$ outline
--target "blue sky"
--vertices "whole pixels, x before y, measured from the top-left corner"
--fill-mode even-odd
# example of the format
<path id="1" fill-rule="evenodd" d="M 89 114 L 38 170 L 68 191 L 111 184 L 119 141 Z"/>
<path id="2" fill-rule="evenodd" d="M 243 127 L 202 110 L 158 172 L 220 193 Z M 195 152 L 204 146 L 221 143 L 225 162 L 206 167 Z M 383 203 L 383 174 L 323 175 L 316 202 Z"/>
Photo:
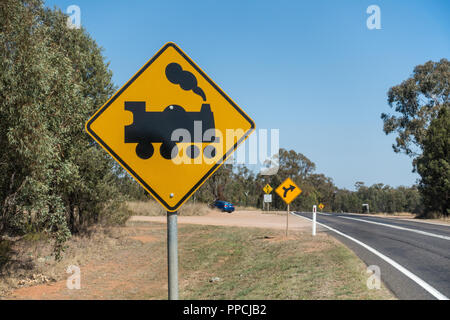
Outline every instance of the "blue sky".
<path id="1" fill-rule="evenodd" d="M 380 182 L 394 186 L 414 184 L 418 176 L 412 173 L 411 159 L 404 155 L 394 153 L 391 146 L 395 136 L 385 136 L 382 130 L 381 112 L 390 112 L 386 94 L 389 88 L 400 83 L 411 75 L 414 67 L 427 61 L 450 57 L 450 1 L 366 1 L 362 0 L 322 1 L 257 1 L 249 0 L 159 1 L 137 0 L 124 1 L 82 0 L 58 1 L 44 1 L 47 6 L 56 6 L 64 11 L 72 4 L 81 8 L 81 24 L 101 46 L 114 74 L 113 81 L 120 87 L 168 41 L 175 42 L 239 105 L 255 120 L 257 128 L 280 128 L 280 147 L 299 151 L 316 163 L 317 171 L 333 178 L 337 186 L 352 189 L 355 181 L 362 181 L 369 185 Z M 374 4 L 381 8 L 381 30 L 370 30 L 366 27 L 367 7 Z"/>

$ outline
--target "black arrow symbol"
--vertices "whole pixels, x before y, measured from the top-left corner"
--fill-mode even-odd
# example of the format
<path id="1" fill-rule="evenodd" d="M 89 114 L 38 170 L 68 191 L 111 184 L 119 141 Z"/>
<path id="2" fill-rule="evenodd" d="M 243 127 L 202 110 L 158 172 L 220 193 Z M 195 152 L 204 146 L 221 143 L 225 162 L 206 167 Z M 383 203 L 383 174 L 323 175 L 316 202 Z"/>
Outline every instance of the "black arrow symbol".
<path id="1" fill-rule="evenodd" d="M 289 186 L 291 187 L 285 188 L 287 187 L 282 187 L 283 191 L 284 189 L 284 193 L 283 197 L 286 198 L 287 194 L 289 191 L 293 191 L 295 188 L 295 186 L 291 185 Z"/>

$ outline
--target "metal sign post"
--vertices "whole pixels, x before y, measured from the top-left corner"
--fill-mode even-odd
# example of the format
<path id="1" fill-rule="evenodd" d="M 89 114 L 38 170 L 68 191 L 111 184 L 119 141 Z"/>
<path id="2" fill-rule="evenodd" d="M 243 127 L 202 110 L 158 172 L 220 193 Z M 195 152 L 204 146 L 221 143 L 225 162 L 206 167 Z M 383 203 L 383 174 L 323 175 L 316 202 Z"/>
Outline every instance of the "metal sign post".
<path id="1" fill-rule="evenodd" d="M 316 234 L 316 214 L 317 208 L 315 204 L 313 207 L 313 220 L 312 231 L 312 235 L 315 236 Z"/>
<path id="2" fill-rule="evenodd" d="M 289 218 L 288 220 L 289 216 L 289 210 L 290 212 L 289 204 L 287 204 L 287 208 L 286 223 L 286 238 L 288 235 L 288 226 Z"/>
<path id="3" fill-rule="evenodd" d="M 272 195 L 270 194 L 265 194 L 264 197 L 264 205 L 263 209 L 264 211 L 264 206 L 268 212 L 269 210 L 270 212 L 270 204 L 272 201 Z"/>
<path id="4" fill-rule="evenodd" d="M 179 300 L 178 281 L 178 245 L 177 222 L 177 212 L 167 212 L 167 237 L 168 259 L 168 296 L 169 300 Z"/>
<path id="5" fill-rule="evenodd" d="M 292 201 L 303 192 L 302 191 L 290 178 L 288 178 L 280 185 L 279 185 L 275 191 L 282 199 L 287 205 L 286 226 L 286 238 L 288 235 L 288 221 L 290 209 L 289 206 Z"/>

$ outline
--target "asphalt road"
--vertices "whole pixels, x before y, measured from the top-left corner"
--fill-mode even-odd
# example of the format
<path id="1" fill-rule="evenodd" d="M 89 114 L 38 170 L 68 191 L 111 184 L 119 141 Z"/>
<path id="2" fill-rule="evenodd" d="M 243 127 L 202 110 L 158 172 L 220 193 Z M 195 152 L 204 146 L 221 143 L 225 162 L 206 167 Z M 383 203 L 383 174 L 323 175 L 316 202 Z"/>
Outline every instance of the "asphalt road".
<path id="1" fill-rule="evenodd" d="M 450 298 L 450 226 L 386 218 L 347 214 L 323 214 L 317 213 L 317 222 L 334 229 L 361 242 L 358 243 L 342 235 L 324 228 L 319 229 L 330 233 L 350 248 L 368 265 L 376 265 L 380 267 L 381 279 L 390 290 L 400 299 L 427 299 Z M 366 244 L 389 259 L 384 259 L 370 250 L 361 243 Z M 297 213 L 293 214 L 312 219 L 312 213 Z"/>

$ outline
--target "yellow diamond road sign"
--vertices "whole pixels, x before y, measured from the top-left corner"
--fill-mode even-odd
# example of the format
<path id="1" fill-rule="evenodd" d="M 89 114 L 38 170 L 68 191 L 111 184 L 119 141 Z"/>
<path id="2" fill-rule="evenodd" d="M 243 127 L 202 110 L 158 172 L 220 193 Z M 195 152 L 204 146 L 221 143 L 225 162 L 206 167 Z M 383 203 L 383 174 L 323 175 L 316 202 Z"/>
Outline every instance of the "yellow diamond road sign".
<path id="1" fill-rule="evenodd" d="M 319 209 L 322 210 L 324 208 L 324 204 L 320 203 L 319 205 Z"/>
<path id="2" fill-rule="evenodd" d="M 176 211 L 224 162 L 235 150 L 255 129 L 254 121 L 238 106 L 179 48 L 174 43 L 168 43 L 136 73 L 133 77 L 98 110 L 86 124 L 86 131 L 151 194 L 169 211 Z"/>
<path id="3" fill-rule="evenodd" d="M 266 194 L 270 194 L 273 190 L 271 186 L 268 184 L 263 188 L 263 190 Z"/>
<path id="4" fill-rule="evenodd" d="M 297 196 L 301 194 L 302 190 L 289 178 L 288 178 L 274 191 L 288 204 L 290 204 Z"/>

